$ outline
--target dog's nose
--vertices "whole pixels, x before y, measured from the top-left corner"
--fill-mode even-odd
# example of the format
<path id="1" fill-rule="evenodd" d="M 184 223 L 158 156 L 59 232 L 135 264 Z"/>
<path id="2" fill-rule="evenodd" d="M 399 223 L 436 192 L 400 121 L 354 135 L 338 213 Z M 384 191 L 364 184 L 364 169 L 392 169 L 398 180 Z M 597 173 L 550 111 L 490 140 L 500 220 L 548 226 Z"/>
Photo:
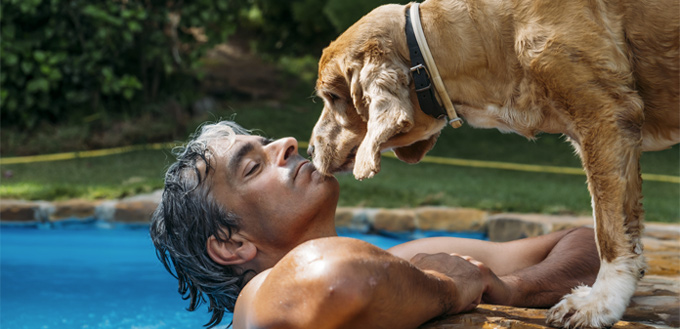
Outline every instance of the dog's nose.
<path id="1" fill-rule="evenodd" d="M 313 145 L 309 145 L 307 149 L 307 152 L 308 156 L 313 157 L 314 153 L 314 147 Z"/>

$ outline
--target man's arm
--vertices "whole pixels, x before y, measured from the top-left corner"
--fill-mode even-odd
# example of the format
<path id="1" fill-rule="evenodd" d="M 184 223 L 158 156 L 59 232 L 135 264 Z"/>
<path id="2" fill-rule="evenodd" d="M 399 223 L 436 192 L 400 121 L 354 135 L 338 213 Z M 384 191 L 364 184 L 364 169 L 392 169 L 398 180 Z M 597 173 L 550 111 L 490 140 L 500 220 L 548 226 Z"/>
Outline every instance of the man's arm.
<path id="1" fill-rule="evenodd" d="M 418 253 L 457 253 L 470 256 L 484 264 L 479 267 L 483 271 L 491 269 L 491 279 L 488 283 L 483 299 L 485 303 L 530 307 L 546 307 L 554 304 L 574 287 L 581 284 L 591 285 L 595 280 L 599 267 L 599 260 L 592 230 L 587 227 L 556 232 L 537 237 L 501 243 L 475 240 L 451 238 L 437 238 L 416 240 L 391 248 L 389 251 L 401 257 L 409 259 Z M 436 270 L 442 268 L 428 267 L 419 263 L 418 267 Z"/>
<path id="2" fill-rule="evenodd" d="M 550 307 L 557 303 L 563 296 L 571 292 L 572 288 L 582 285 L 592 285 L 596 279 L 600 263 L 594 236 L 593 230 L 588 228 L 578 228 L 566 232 L 549 251 L 546 257 L 539 263 L 500 277 L 508 294 L 485 294 L 483 301 L 487 303 L 509 305 L 523 307 Z"/>
<path id="3" fill-rule="evenodd" d="M 256 288 L 246 286 L 237 304 L 233 324 L 238 328 L 414 328 L 433 318 L 472 309 L 479 303 L 484 286 L 478 267 L 458 257 L 439 255 L 439 262 L 448 263 L 455 271 L 447 273 L 455 279 L 435 271 L 421 270 L 412 264 L 363 241 L 346 238 L 333 237 L 306 242 L 289 253 L 262 279 L 255 278 Z"/>

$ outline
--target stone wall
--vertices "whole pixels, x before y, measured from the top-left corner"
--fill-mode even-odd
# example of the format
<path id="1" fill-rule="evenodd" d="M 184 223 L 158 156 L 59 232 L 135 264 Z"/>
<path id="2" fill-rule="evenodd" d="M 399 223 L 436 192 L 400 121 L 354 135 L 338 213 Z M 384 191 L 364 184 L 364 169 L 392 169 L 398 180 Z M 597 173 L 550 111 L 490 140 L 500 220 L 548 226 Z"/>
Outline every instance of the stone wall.
<path id="1" fill-rule="evenodd" d="M 567 228 L 592 225 L 592 219 L 588 217 L 556 216 L 548 216 L 532 214 L 494 214 L 476 209 L 458 208 L 428 207 L 400 209 L 349 208 L 340 208 L 336 211 L 336 225 L 364 232 L 386 231 L 391 232 L 439 231 L 460 232 L 485 232 L 491 241 L 506 241 L 539 235 Z M 76 221 L 94 220 L 115 223 L 147 223 L 158 204 L 160 197 L 160 191 L 153 194 L 114 201 L 96 201 L 74 200 L 50 202 L 38 201 L 4 200 L 0 203 L 0 222 L 5 223 L 33 223 L 47 225 L 67 220 Z"/>

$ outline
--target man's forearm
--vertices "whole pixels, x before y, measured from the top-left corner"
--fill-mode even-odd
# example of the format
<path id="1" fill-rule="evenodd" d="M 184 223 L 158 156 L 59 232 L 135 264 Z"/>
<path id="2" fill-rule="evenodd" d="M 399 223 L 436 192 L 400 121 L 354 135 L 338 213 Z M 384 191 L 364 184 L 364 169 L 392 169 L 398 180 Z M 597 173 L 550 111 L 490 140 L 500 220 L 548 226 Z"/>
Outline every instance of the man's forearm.
<path id="1" fill-rule="evenodd" d="M 569 293 L 571 289 L 579 285 L 592 285 L 596 278 L 599 267 L 599 259 L 592 229 L 580 228 L 568 233 L 556 244 L 544 260 L 537 264 L 504 276 L 500 278 L 506 289 L 507 296 L 500 294 L 485 296 L 483 302 L 487 303 L 500 304 L 524 307 L 549 307 L 558 302 L 562 296 Z"/>

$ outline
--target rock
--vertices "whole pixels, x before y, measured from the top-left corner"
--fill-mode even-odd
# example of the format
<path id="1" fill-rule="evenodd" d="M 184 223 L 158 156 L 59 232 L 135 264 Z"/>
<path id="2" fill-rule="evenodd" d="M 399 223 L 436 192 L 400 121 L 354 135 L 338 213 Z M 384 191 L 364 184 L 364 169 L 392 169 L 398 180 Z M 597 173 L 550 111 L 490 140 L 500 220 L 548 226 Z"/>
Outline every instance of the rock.
<path id="1" fill-rule="evenodd" d="M 49 221 L 56 221 L 68 219 L 86 219 L 95 217 L 96 208 L 101 202 L 82 200 L 70 200 L 64 201 L 54 202 L 52 210 L 49 214 Z"/>
<path id="2" fill-rule="evenodd" d="M 510 241 L 522 238 L 531 237 L 566 229 L 584 226 L 593 226 L 593 221 L 592 217 L 558 216 L 552 216 L 540 214 L 509 214 L 505 213 L 489 216 L 487 223 L 487 232 L 489 240 L 499 242 Z"/>
<path id="3" fill-rule="evenodd" d="M 148 201 L 129 201 L 119 202 L 114 206 L 115 210 L 112 220 L 113 222 L 130 223 L 146 223 L 150 222 L 151 217 L 157 206 L 156 202 L 146 200 Z"/>
<path id="4" fill-rule="evenodd" d="M 490 220 L 487 224 L 488 236 L 490 241 L 501 242 L 505 242 L 530 237 L 534 237 L 548 233 L 549 229 L 543 223 L 511 218 L 499 218 Z"/>
<path id="5" fill-rule="evenodd" d="M 460 208 L 428 207 L 422 207 L 415 210 L 418 229 L 422 230 L 443 231 L 459 232 L 468 231 L 484 231 L 488 212 L 476 209 Z"/>
<path id="6" fill-rule="evenodd" d="M 645 237 L 642 239 L 644 247 L 644 254 L 647 260 L 647 274 L 658 275 L 676 275 L 680 274 L 680 242 L 677 240 L 664 240 L 653 238 L 645 233 Z"/>
<path id="7" fill-rule="evenodd" d="M 374 230 L 394 232 L 413 232 L 416 228 L 416 218 L 414 213 L 412 210 L 402 209 L 379 209 L 374 215 L 372 225 Z"/>
<path id="8" fill-rule="evenodd" d="M 125 198 L 121 200 L 122 202 L 133 201 L 141 201 L 153 203 L 157 204 L 160 203 L 162 196 L 163 192 L 164 191 L 159 189 L 153 192 L 145 194 L 142 194 L 130 197 Z"/>
<path id="9" fill-rule="evenodd" d="M 36 212 L 39 211 L 40 205 L 37 203 L 24 201 L 10 200 L 3 200 L 0 204 L 0 219 L 4 222 L 29 222 L 39 220 L 36 216 Z"/>
<path id="10" fill-rule="evenodd" d="M 647 274 L 639 283 L 634 296 L 624 315 L 624 320 L 631 321 L 642 321 L 674 327 L 680 327 L 680 278 L 676 275 L 670 276 L 652 275 Z"/>
<path id="11" fill-rule="evenodd" d="M 6 222 L 23 223 L 42 222 L 46 221 L 49 213 L 53 207 L 50 203 L 42 201 L 5 200 L 0 200 L 0 222 Z"/>
<path id="12" fill-rule="evenodd" d="M 427 323 L 419 328 L 422 329 L 456 329 L 460 328 L 509 329 L 529 329 L 552 328 L 545 323 L 547 309 L 540 309 L 518 308 L 494 305 L 479 305 L 474 311 L 451 316 Z M 635 323 L 620 321 L 611 328 L 614 329 L 654 329 L 654 327 L 639 323 Z"/>
<path id="13" fill-rule="evenodd" d="M 662 325 L 668 325 L 677 328 L 680 324 L 680 318 L 678 312 L 680 308 L 680 300 L 677 296 L 636 296 L 632 298 L 629 306 L 624 315 L 624 320 L 631 321 L 644 321 L 650 323 Z"/>
<path id="14" fill-rule="evenodd" d="M 676 242 L 680 241 L 680 226 L 676 224 L 664 223 L 645 223 L 645 236 L 651 237 L 656 239 L 665 240 L 671 240 Z"/>
<path id="15" fill-rule="evenodd" d="M 373 215 L 378 210 L 369 208 L 338 208 L 336 211 L 336 227 L 341 228 L 346 228 L 360 232 L 365 233 L 370 231 L 373 220 Z"/>
<path id="16" fill-rule="evenodd" d="M 350 208 L 339 208 L 336 210 L 335 217 L 335 223 L 336 227 L 350 227 L 354 216 L 354 210 Z"/>

